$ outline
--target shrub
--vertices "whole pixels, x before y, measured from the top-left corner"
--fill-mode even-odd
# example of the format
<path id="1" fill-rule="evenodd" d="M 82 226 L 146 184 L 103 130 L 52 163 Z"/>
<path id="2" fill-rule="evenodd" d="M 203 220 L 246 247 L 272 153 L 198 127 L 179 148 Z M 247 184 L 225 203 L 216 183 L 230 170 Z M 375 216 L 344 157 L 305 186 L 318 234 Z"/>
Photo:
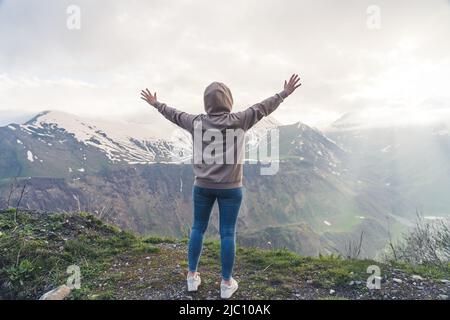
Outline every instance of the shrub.
<path id="1" fill-rule="evenodd" d="M 447 268 L 450 261 L 450 218 L 427 221 L 418 213 L 415 225 L 412 231 L 404 235 L 402 239 L 396 244 L 390 243 L 390 250 L 387 254 L 387 259 L 399 262 L 405 262 L 414 265 L 431 265 L 443 268 Z"/>

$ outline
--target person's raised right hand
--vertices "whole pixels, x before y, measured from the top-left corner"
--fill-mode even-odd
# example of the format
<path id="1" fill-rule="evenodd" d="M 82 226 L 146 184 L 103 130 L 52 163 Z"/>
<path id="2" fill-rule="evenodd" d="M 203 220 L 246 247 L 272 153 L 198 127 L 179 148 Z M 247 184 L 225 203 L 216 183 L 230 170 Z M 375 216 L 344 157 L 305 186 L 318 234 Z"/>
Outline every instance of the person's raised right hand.
<path id="1" fill-rule="evenodd" d="M 157 101 L 156 93 L 156 91 L 154 95 L 147 89 L 141 91 L 141 98 L 149 104 L 153 106 L 155 106 L 155 105 Z"/>

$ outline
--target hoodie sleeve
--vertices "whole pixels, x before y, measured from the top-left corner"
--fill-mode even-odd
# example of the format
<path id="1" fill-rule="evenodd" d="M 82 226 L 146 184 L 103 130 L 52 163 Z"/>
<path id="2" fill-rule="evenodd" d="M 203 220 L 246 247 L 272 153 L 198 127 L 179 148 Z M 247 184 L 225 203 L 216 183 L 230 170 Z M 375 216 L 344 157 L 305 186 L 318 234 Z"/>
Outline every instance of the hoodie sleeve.
<path id="1" fill-rule="evenodd" d="M 239 119 L 242 129 L 246 131 L 252 127 L 264 117 L 272 113 L 284 100 L 288 95 L 284 90 L 282 92 L 278 93 L 273 96 L 266 99 L 261 102 L 256 104 L 241 112 L 235 113 Z"/>
<path id="2" fill-rule="evenodd" d="M 156 102 L 155 107 L 165 118 L 182 128 L 190 132 L 194 131 L 193 130 L 193 121 L 197 116 L 180 111 L 174 108 L 168 106 L 164 103 Z"/>

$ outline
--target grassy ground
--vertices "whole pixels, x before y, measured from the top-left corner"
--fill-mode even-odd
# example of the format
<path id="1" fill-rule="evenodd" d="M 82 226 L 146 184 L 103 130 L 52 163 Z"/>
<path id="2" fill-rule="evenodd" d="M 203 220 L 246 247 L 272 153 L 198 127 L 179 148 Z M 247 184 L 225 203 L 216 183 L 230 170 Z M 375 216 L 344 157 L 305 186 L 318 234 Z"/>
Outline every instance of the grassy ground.
<path id="1" fill-rule="evenodd" d="M 0 212 L 0 299 L 35 299 L 45 292 L 65 283 L 69 276 L 66 272 L 68 265 L 78 265 L 81 272 L 81 288 L 72 292 L 70 299 L 217 299 L 220 280 L 220 246 L 217 241 L 206 240 L 199 268 L 203 283 L 198 293 L 193 294 L 186 292 L 185 282 L 187 239 L 180 240 L 154 237 L 140 237 L 104 224 L 90 214 L 52 214 L 36 212 L 17 212 L 10 210 Z M 415 267 L 403 264 L 387 265 L 368 260 L 345 260 L 336 256 L 302 257 L 285 250 L 266 250 L 238 247 L 234 275 L 241 285 L 235 299 L 439 299 L 448 294 L 449 285 L 439 280 L 450 276 L 448 271 L 427 266 Z M 381 270 L 381 290 L 370 290 L 366 288 L 367 268 L 372 265 L 378 265 Z M 413 274 L 423 276 L 423 280 L 412 279 Z M 392 280 L 401 279 L 401 283 Z"/>

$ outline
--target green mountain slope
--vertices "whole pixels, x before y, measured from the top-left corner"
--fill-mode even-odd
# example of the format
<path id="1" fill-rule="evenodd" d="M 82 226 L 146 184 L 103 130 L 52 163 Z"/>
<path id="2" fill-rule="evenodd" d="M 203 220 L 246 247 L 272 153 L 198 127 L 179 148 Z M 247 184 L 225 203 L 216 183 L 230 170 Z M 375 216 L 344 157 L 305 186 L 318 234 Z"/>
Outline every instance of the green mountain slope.
<path id="1" fill-rule="evenodd" d="M 104 224 L 90 214 L 55 214 L 9 210 L 0 212 L 0 299 L 37 299 L 44 293 L 65 283 L 68 277 L 67 266 L 78 265 L 81 272 L 81 287 L 72 291 L 70 299 L 218 299 L 220 249 L 218 242 L 209 240 L 205 242 L 205 247 L 199 268 L 203 279 L 203 284 L 198 293 L 192 294 L 185 291 L 186 240 L 166 239 L 151 237 L 141 237 Z M 234 298 L 241 299 L 443 299 L 449 288 L 447 283 L 435 279 L 448 278 L 450 273 L 424 267 L 415 269 L 410 266 L 396 267 L 369 260 L 345 260 L 335 256 L 303 257 L 286 250 L 265 250 L 238 247 L 236 265 L 234 274 L 240 283 L 240 288 Z M 381 290 L 370 290 L 366 288 L 367 266 L 378 265 L 381 270 Z M 422 275 L 422 279 L 412 278 L 413 272 Z"/>

